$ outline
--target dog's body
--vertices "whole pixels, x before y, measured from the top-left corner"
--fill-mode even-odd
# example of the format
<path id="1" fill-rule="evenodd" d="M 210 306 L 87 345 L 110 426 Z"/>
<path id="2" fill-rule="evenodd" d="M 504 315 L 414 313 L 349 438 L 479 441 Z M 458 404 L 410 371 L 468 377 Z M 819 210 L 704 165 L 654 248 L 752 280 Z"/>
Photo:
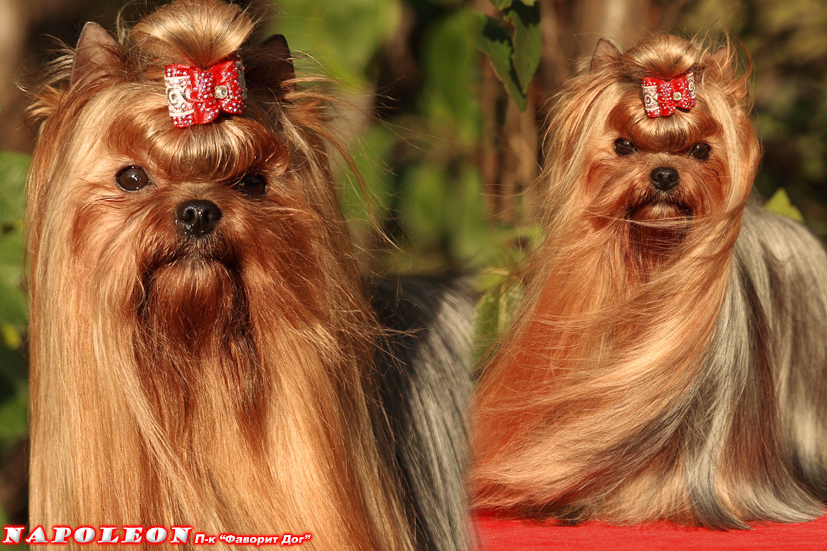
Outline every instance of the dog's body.
<path id="1" fill-rule="evenodd" d="M 622 523 L 662 520 L 720 528 L 744 528 L 749 521 L 803 521 L 822 514 L 827 485 L 827 254 L 805 227 L 762 210 L 748 199 L 761 155 L 749 118 L 749 90 L 746 76 L 734 76 L 732 46 L 713 51 L 671 36 L 654 36 L 623 54 L 605 40 L 599 44 L 589 69 L 573 79 L 562 93 L 550 123 L 549 154 L 544 180 L 549 185 L 546 209 L 547 240 L 536 259 L 524 305 L 483 376 L 475 405 L 472 492 L 476 506 L 521 515 L 575 521 L 596 518 Z M 649 81 L 665 80 L 668 101 L 650 100 Z"/>
<path id="2" fill-rule="evenodd" d="M 468 541 L 465 511 L 467 507 L 464 485 L 466 473 L 467 411 L 471 393 L 468 367 L 472 337 L 468 321 L 474 318 L 473 301 L 462 279 L 374 279 L 366 281 L 367 292 L 381 324 L 393 331 L 378 350 L 379 393 L 390 420 L 396 468 L 402 475 L 408 514 L 417 530 L 417 541 L 431 542 L 434 549 L 462 548 Z"/>
<path id="3" fill-rule="evenodd" d="M 244 47 L 254 25 L 241 9 L 215 0 L 181 0 L 153 13 L 115 40 L 97 25 L 86 25 L 76 51 L 55 63 L 31 110 L 39 132 L 28 188 L 28 253 L 31 306 L 31 525 L 51 526 L 190 526 L 199 533 L 248 535 L 313 534 L 301 545 L 315 549 L 458 549 L 465 543 L 462 473 L 472 310 L 470 297 L 451 286 L 419 285 L 401 299 L 389 283 L 363 285 L 340 213 L 326 152 L 325 96 L 297 87 L 287 43 L 275 36 L 256 47 Z M 410 333 L 389 325 L 405 318 L 373 311 L 370 297 L 379 305 L 408 300 L 423 317 Z M 180 78 L 189 72 L 213 84 L 181 93 Z M 198 94 L 210 94 L 201 111 L 192 108 Z"/>
<path id="4" fill-rule="evenodd" d="M 730 355 L 719 355 L 735 367 L 754 365 L 763 385 L 762 401 L 779 413 L 776 437 L 782 442 L 785 455 L 790 459 L 796 476 L 806 489 L 821 501 L 827 498 L 827 359 L 827 342 L 823 337 L 827 328 L 827 255 L 820 240 L 802 225 L 759 208 L 756 202 L 748 205 L 733 255 L 729 286 L 716 331 L 721 341 L 713 345 L 716 350 L 728 350 Z M 727 324 L 742 331 L 741 335 L 731 334 Z M 770 428 L 772 423 L 765 420 L 763 426 Z"/>

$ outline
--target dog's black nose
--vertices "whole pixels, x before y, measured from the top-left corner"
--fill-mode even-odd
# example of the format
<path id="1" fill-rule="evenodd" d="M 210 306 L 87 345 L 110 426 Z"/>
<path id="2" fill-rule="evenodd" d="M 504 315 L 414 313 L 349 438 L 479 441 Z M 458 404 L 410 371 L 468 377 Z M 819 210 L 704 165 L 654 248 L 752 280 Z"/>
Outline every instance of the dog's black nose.
<path id="1" fill-rule="evenodd" d="M 674 168 L 668 167 L 656 167 L 650 174 L 650 178 L 655 189 L 665 192 L 670 190 L 677 186 L 679 182 L 679 174 Z"/>
<path id="2" fill-rule="evenodd" d="M 209 233 L 213 230 L 222 216 L 221 209 L 214 203 L 207 200 L 191 200 L 181 203 L 176 210 L 176 221 L 185 232 L 191 236 L 196 237 L 200 237 Z"/>

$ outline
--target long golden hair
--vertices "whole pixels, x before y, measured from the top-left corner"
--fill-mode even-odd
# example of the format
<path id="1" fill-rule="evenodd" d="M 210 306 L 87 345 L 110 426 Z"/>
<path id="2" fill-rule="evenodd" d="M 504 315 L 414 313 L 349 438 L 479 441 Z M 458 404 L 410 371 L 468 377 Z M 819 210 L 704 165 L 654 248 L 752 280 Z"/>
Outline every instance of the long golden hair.
<path id="1" fill-rule="evenodd" d="M 722 315 L 731 273 L 731 258 L 760 158 L 760 147 L 750 121 L 749 72 L 735 74 L 736 47 L 731 42 L 718 49 L 672 36 L 655 35 L 622 54 L 608 42 L 600 42 L 592 60 L 562 91 L 548 125 L 546 166 L 542 176 L 546 240 L 536 256 L 523 307 L 483 373 L 474 404 L 472 494 L 477 508 L 507 510 L 517 515 L 630 522 L 660 519 L 722 527 L 742 526 L 747 519 L 803 520 L 818 511 L 813 498 L 796 482 L 779 441 L 772 376 L 768 370 L 741 376 L 754 367 L 732 362 L 726 375 L 715 371 L 717 358 L 737 355 L 720 339 L 730 330 L 741 336 L 749 322 Z M 644 75 L 668 79 L 694 71 L 698 105 L 668 117 L 649 119 L 643 109 L 641 83 Z M 671 166 L 680 174 L 680 185 L 667 197 L 653 195 L 650 173 L 659 166 Z M 711 147 L 711 154 L 700 160 L 693 152 L 699 143 Z M 760 424 L 762 434 L 750 435 L 745 425 Z M 617 150 L 617 139 L 635 145 L 631 148 Z"/>
<path id="2" fill-rule="evenodd" d="M 238 7 L 214 0 L 178 0 L 119 33 L 118 42 L 97 36 L 54 64 L 30 111 L 39 131 L 28 187 L 28 279 L 31 298 L 31 526 L 186 525 L 208 534 L 313 534 L 306 546 L 317 549 L 412 549 L 410 531 L 398 494 L 398 482 L 380 458 L 374 425 L 376 410 L 371 356 L 377 326 L 361 290 L 355 262 L 335 194 L 326 151 L 325 97 L 277 69 L 285 63 L 265 47 L 246 47 L 255 23 Z M 182 62 L 206 68 L 239 50 L 247 68 L 248 112 L 185 130 L 173 128 L 167 110 L 162 73 L 166 64 Z M 191 197 L 214 201 L 224 213 L 220 230 L 196 253 L 181 243 L 173 220 L 175 205 Z M 129 165 L 143 166 L 153 183 L 132 194 L 115 187 L 115 173 Z M 250 172 L 267 178 L 267 195 L 251 201 L 232 186 Z"/>

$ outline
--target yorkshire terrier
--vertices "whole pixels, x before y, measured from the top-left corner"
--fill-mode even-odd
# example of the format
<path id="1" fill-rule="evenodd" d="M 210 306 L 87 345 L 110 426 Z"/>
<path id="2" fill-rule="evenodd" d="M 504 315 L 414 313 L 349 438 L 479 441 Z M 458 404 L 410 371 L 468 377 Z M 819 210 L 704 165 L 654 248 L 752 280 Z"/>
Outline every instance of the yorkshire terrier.
<path id="1" fill-rule="evenodd" d="M 209 534 L 312 534 L 302 545 L 311 549 L 396 550 L 462 548 L 465 531 L 462 471 L 473 305 L 455 282 L 362 280 L 340 211 L 329 161 L 329 97 L 295 76 L 287 42 L 278 34 L 257 45 L 248 45 L 255 24 L 245 11 L 217 0 L 181 0 L 159 9 L 114 38 L 94 23 L 86 24 L 76 49 L 53 64 L 30 109 L 38 134 L 28 189 L 28 279 L 31 298 L 31 526 L 178 526 Z"/>
<path id="2" fill-rule="evenodd" d="M 822 514 L 827 485 L 827 257 L 818 239 L 800 224 L 762 210 L 750 196 L 761 150 L 750 120 L 749 72 L 736 74 L 737 49 L 731 44 L 713 50 L 698 42 L 657 34 L 622 53 L 608 41 L 600 41 L 588 67 L 571 79 L 560 94 L 549 125 L 544 216 L 547 237 L 536 258 L 523 305 L 485 370 L 474 405 L 471 488 L 474 506 L 510 515 L 574 522 L 595 519 L 626 524 L 661 520 L 720 529 L 746 528 L 751 521 L 803 522 Z"/>

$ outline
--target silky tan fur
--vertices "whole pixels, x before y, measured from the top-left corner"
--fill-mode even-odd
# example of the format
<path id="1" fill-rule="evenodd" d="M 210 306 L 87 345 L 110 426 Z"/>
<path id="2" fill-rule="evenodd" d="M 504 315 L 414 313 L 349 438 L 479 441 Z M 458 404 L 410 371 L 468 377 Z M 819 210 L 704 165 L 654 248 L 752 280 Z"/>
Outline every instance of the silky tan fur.
<path id="1" fill-rule="evenodd" d="M 745 528 L 750 521 L 802 522 L 822 514 L 827 480 L 827 346 L 827 255 L 805 227 L 761 210 L 750 198 L 761 150 L 750 120 L 749 72 L 736 76 L 734 44 L 716 49 L 668 35 L 654 35 L 622 54 L 609 41 L 601 40 L 592 59 L 561 91 L 549 123 L 546 166 L 542 176 L 546 240 L 534 259 L 524 304 L 484 371 L 474 403 L 471 487 L 473 505 L 511 515 L 576 521 L 596 519 L 625 524 L 659 520 L 716 528 Z M 697 87 L 697 106 L 666 117 L 648 119 L 643 108 L 641 84 L 643 76 L 670 79 L 692 69 Z M 657 167 L 672 167 L 681 178 L 673 191 L 656 191 L 649 175 Z M 697 144 L 709 144 L 710 156 L 701 160 L 691 153 Z M 618 138 L 635 144 L 633 151 L 615 149 Z"/>
<path id="2" fill-rule="evenodd" d="M 471 392 L 467 372 L 472 306 L 451 289 L 436 290 L 433 299 L 451 327 L 444 344 L 422 327 L 422 338 L 438 348 L 421 367 L 381 355 L 395 335 L 380 325 L 358 272 L 338 204 L 326 151 L 328 98 L 295 76 L 283 38 L 249 47 L 254 21 L 238 7 L 214 0 L 178 0 L 120 32 L 117 41 L 92 23 L 85 28 L 76 51 L 54 63 L 30 111 L 39 133 L 28 186 L 28 280 L 31 297 L 31 445 L 30 526 L 55 526 L 193 526 L 193 532 L 256 535 L 313 534 L 302 548 L 347 550 L 457 549 L 465 540 L 461 470 L 464 460 L 464 398 Z M 164 66 L 175 62 L 207 67 L 238 51 L 245 63 L 249 93 L 247 113 L 186 129 L 174 129 L 168 114 L 163 79 Z M 218 204 L 223 216 L 211 234 L 195 239 L 183 235 L 174 218 L 176 206 L 195 197 Z M 409 441 L 400 441 L 390 430 L 398 408 L 381 390 L 383 378 L 398 370 L 421 378 L 402 387 L 422 400 L 406 406 Z M 132 193 L 118 188 L 115 179 L 120 170 L 133 164 L 144 168 L 152 184 Z M 247 173 L 265 177 L 267 194 L 250 198 L 234 186 Z M 407 460 L 407 447 L 429 437 L 438 442 L 414 459 Z M 417 361 L 416 342 L 407 354 Z"/>

